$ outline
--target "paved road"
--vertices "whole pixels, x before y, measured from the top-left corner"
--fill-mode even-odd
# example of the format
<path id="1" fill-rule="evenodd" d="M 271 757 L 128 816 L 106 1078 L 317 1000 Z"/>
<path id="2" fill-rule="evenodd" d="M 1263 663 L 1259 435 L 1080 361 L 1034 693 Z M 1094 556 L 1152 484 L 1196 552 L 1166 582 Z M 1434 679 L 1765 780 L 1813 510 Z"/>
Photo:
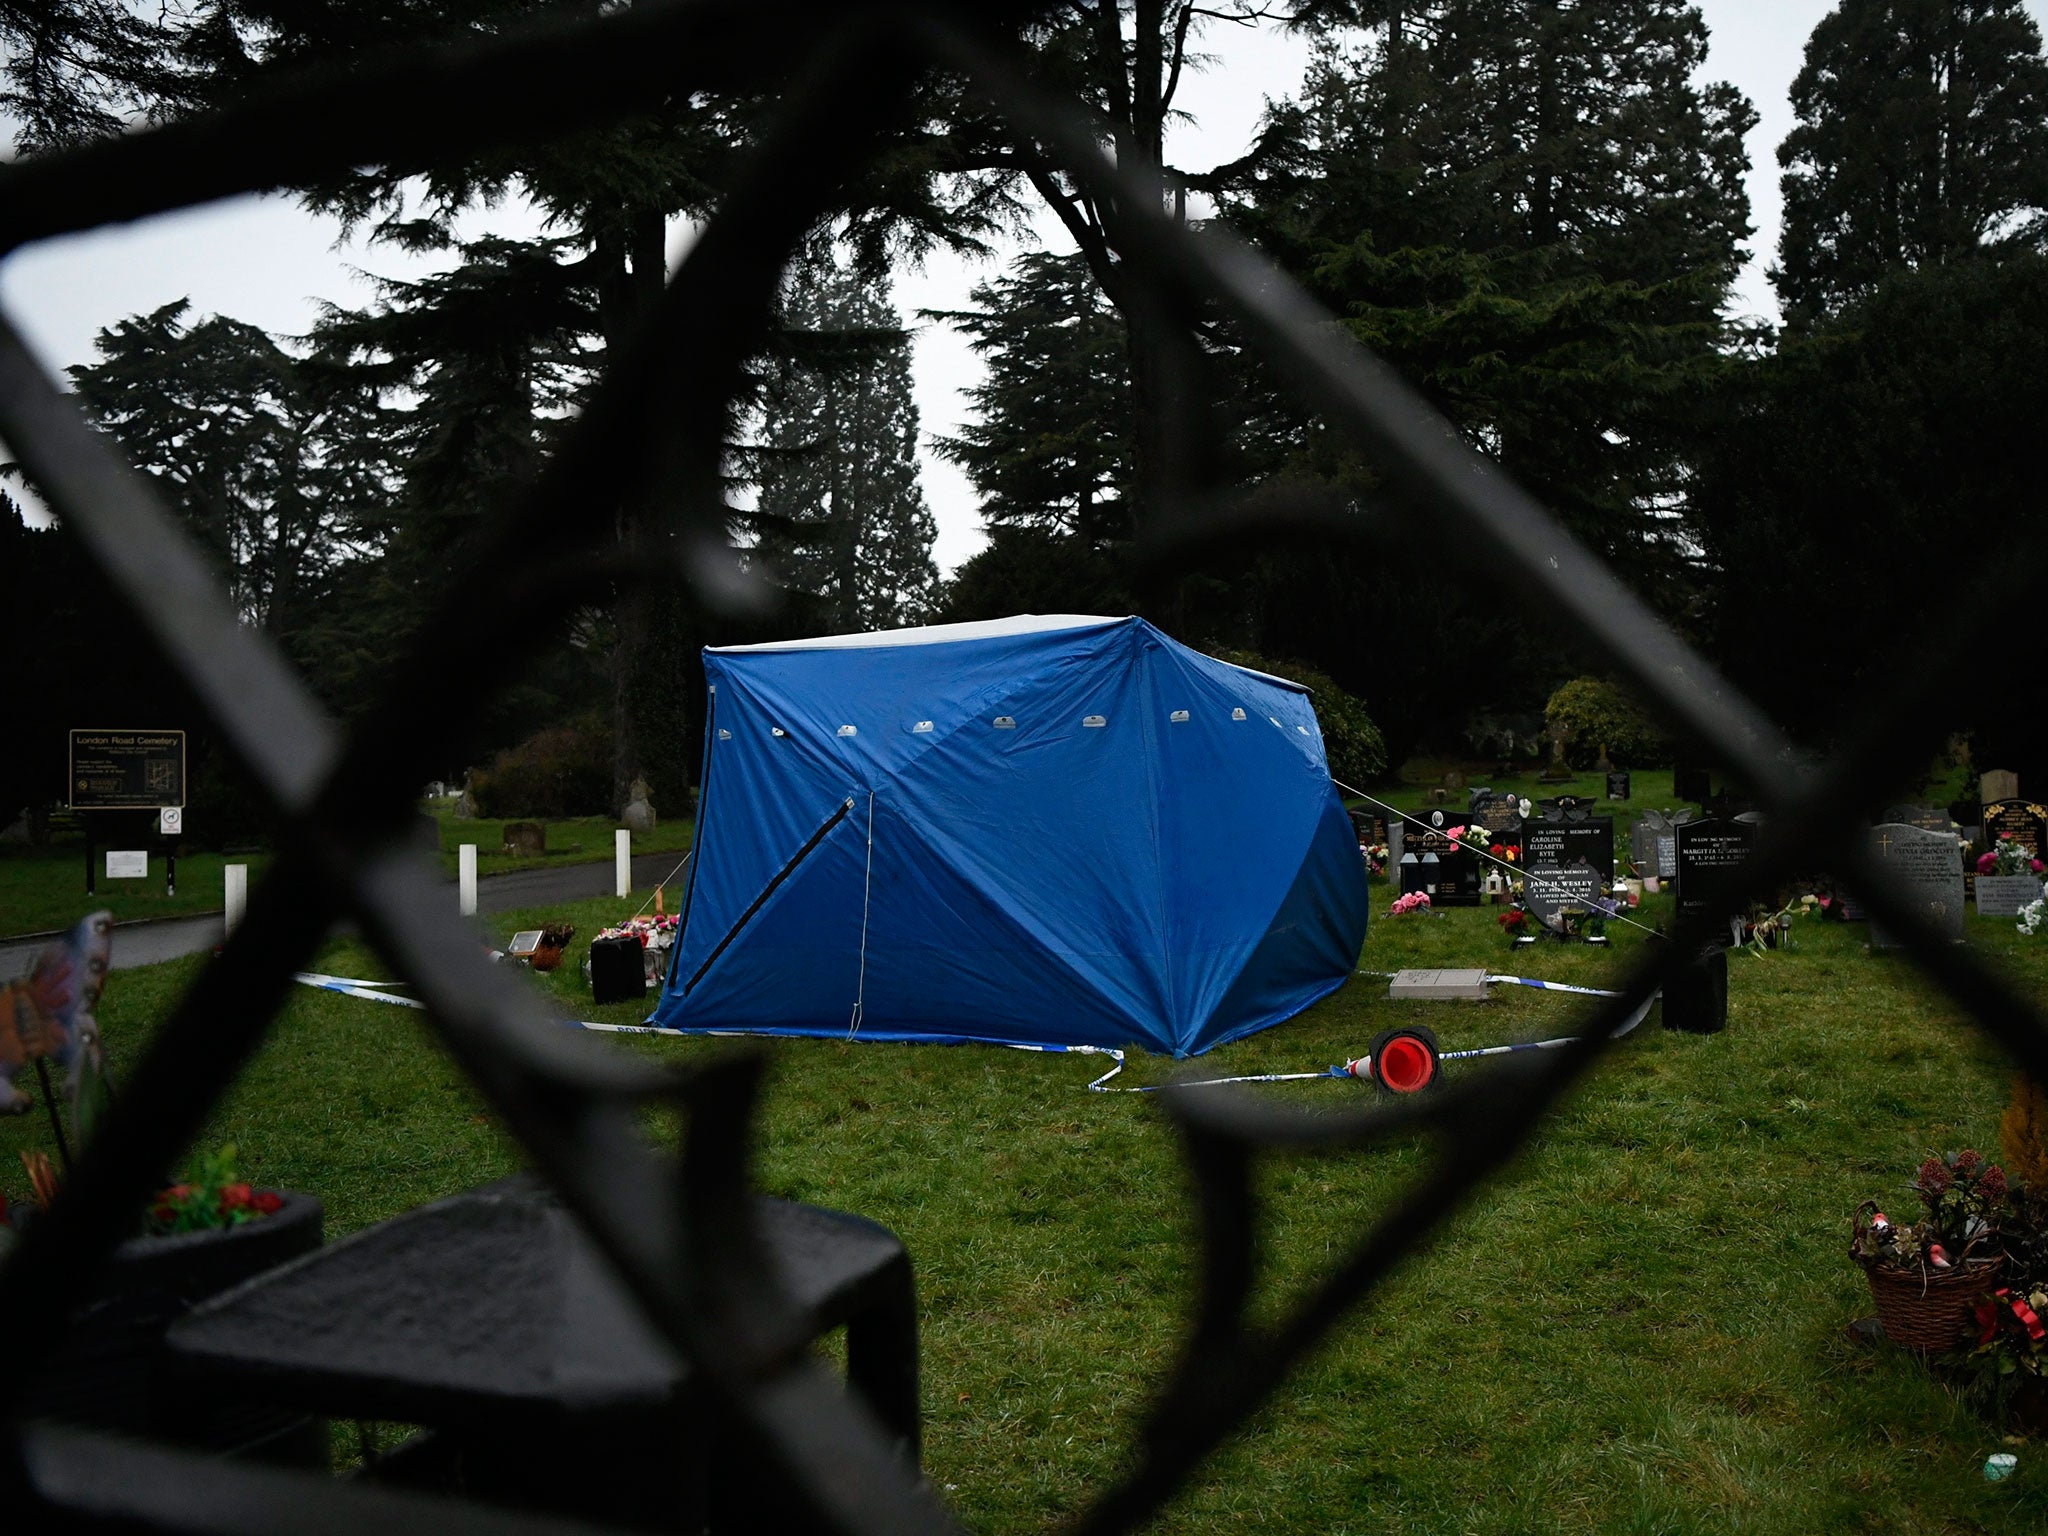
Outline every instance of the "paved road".
<path id="1" fill-rule="evenodd" d="M 478 903 L 481 914 L 610 896 L 614 888 L 614 866 L 610 861 L 530 869 L 479 878 Z M 194 917 L 119 924 L 115 929 L 111 961 L 115 970 L 153 964 L 214 948 L 223 938 L 223 919 L 219 913 Z M 634 892 L 643 896 L 670 877 L 683 855 L 671 852 L 636 855 L 631 865 Z M 47 941 L 47 939 L 0 940 L 0 983 L 24 974 Z M 455 904 L 454 881 L 449 881 L 449 902 Z"/>

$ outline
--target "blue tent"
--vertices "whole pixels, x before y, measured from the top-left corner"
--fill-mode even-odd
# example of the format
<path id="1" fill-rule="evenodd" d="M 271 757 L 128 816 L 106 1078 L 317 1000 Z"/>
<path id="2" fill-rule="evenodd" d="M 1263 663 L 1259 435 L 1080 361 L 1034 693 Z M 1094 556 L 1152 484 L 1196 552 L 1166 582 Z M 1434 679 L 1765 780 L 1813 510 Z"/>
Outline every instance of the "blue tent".
<path id="1" fill-rule="evenodd" d="M 651 1024 L 683 1029 L 927 1041 L 1144 1047 L 1182 1057 L 1283 1021 L 1342 984 L 1355 967 L 1368 918 L 1367 884 L 1355 837 L 1329 778 L 1317 720 L 1305 689 L 1192 652 L 1139 618 L 1029 617 L 704 651 L 711 696 L 695 857 L 674 956 Z"/>

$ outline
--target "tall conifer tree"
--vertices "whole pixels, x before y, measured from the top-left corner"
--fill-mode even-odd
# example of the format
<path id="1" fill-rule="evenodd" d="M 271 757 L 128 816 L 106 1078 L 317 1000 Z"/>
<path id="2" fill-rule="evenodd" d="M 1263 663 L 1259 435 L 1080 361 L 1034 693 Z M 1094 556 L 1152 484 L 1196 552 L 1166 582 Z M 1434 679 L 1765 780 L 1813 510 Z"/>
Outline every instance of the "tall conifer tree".
<path id="1" fill-rule="evenodd" d="M 839 264 L 823 245 L 794 264 L 785 287 L 783 349 L 766 382 L 759 440 L 753 451 L 758 489 L 756 509 L 746 520 L 759 556 L 786 586 L 817 599 L 820 620 L 842 633 L 917 624 L 929 616 L 938 583 L 931 552 L 936 529 L 920 488 L 917 463 L 918 414 L 911 391 L 909 340 L 881 282 Z"/>
<path id="2" fill-rule="evenodd" d="M 1844 0 L 1813 31 L 1791 96 L 1798 123 L 1779 148 L 1785 211 L 1773 280 L 1791 319 L 1809 322 L 1866 293 L 1894 269 L 1965 259 L 1988 247 L 2042 248 L 2048 237 L 2048 73 L 2040 31 L 2020 0 Z"/>

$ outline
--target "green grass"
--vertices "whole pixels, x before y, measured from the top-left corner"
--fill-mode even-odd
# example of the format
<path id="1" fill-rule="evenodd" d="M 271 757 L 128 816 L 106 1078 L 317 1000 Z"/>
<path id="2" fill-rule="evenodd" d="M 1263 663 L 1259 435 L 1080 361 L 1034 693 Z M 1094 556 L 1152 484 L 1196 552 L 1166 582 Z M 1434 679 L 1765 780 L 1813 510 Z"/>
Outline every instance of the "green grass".
<path id="1" fill-rule="evenodd" d="M 144 880 L 107 880 L 100 850 L 95 897 L 84 895 L 85 847 L 81 840 L 38 849 L 0 848 L 0 936 L 43 932 L 68 927 L 88 911 L 103 907 L 113 912 L 117 922 L 186 916 L 222 910 L 224 863 L 248 864 L 252 891 L 271 859 L 268 853 L 187 852 L 178 857 L 176 895 L 165 895 L 164 860 L 152 845 L 149 877 Z M 613 860 L 616 822 L 605 816 L 546 821 L 546 856 L 516 856 L 501 851 L 505 819 L 459 820 L 441 809 L 433 813 L 438 826 L 441 866 L 451 880 L 456 876 L 461 843 L 476 843 L 480 877 L 533 868 Z M 693 819 L 660 820 L 654 834 L 633 838 L 634 853 L 687 851 L 694 829 Z"/>
<path id="2" fill-rule="evenodd" d="M 460 844 L 477 844 L 479 875 L 586 862 L 610 861 L 614 855 L 614 835 L 620 823 L 608 816 L 545 820 L 547 854 L 540 856 L 517 856 L 503 852 L 503 828 L 510 822 L 534 819 L 516 817 L 463 820 L 438 807 L 431 813 L 439 826 L 442 864 L 451 878 L 456 874 Z M 674 852 L 679 855 L 689 848 L 695 822 L 691 818 L 659 818 L 654 833 L 633 838 L 633 853 Z"/>
<path id="3" fill-rule="evenodd" d="M 2025 1446 L 2013 1478 L 1987 1485 L 1979 1468 L 2001 1439 L 1910 1359 L 1850 1346 L 1840 1329 L 1870 1308 L 1862 1276 L 1844 1257 L 1850 1212 L 1867 1195 L 1899 1201 L 1916 1161 L 1934 1149 L 1994 1145 L 2009 1069 L 1897 956 L 1867 953 L 1863 928 L 1802 922 L 1796 952 L 1731 958 L 1731 1028 L 1714 1038 L 1639 1029 L 1551 1119 L 1538 1144 L 1338 1332 L 1172 1506 L 1157 1528 L 1171 1532 L 1892 1531 L 2032 1531 L 2048 1514 L 2048 1449 Z M 928 1471 L 976 1531 L 1042 1532 L 1070 1515 L 1124 1463 L 1148 1398 L 1182 1337 L 1193 1278 L 1192 1218 L 1177 1139 L 1154 1099 L 1084 1092 L 1095 1062 L 998 1050 L 788 1041 L 763 1045 L 773 1070 L 759 1132 L 759 1180 L 773 1193 L 864 1213 L 901 1233 L 918 1265 Z M 320 1194 L 336 1235 L 513 1169 L 519 1156 L 410 1011 L 301 990 L 205 1137 L 238 1144 L 252 1176 Z M 1354 1155 L 1276 1157 L 1263 1166 L 1261 1317 L 1328 1270 L 1432 1155 L 1420 1139 Z M 1396 1005 L 1363 977 L 1300 1019 L 1202 1059 L 1204 1074 L 1316 1069 L 1359 1053 L 1390 1022 L 1425 1020 L 1453 1047 L 1559 1033 L 1575 1014 L 1567 998 L 1509 987 L 1484 1004 Z M 1611 950 L 1504 947 L 1488 908 L 1373 922 L 1364 967 L 1463 963 L 1597 985 L 1649 940 L 1622 928 Z M 101 1012 L 116 1059 L 132 1061 L 201 960 L 115 975 Z M 539 982 L 567 1015 L 628 1021 L 640 1007 L 593 1008 L 579 971 L 588 936 L 638 903 L 599 900 L 553 911 L 580 930 L 568 966 Z M 2048 947 L 1972 915 L 1969 940 L 2038 992 L 2048 983 Z M 681 1065 L 740 1048 L 734 1041 L 607 1038 L 589 1043 Z M 1312 1108 L 1357 1103 L 1370 1089 L 1318 1081 L 1260 1092 Z M 26 1119 L 0 1124 L 0 1183 L 19 1193 L 13 1153 L 39 1136 Z M 319 965 L 343 974 L 381 974 L 359 945 L 333 943 Z M 1123 1081 L 1162 1081 L 1174 1064 L 1140 1056 Z M 542 913 L 496 918 L 498 938 Z"/>
<path id="4" fill-rule="evenodd" d="M 0 851 L 0 936 L 43 932 L 68 927 L 88 912 L 104 908 L 113 912 L 117 922 L 185 916 L 222 910 L 225 863 L 248 864 L 251 890 L 256 888 L 271 857 L 266 853 L 243 854 L 189 853 L 178 857 L 176 895 L 165 895 L 165 861 L 151 846 L 148 879 L 106 879 L 103 846 L 97 855 L 96 895 L 85 895 L 85 847 L 82 841 L 35 849 L 12 847 Z"/>

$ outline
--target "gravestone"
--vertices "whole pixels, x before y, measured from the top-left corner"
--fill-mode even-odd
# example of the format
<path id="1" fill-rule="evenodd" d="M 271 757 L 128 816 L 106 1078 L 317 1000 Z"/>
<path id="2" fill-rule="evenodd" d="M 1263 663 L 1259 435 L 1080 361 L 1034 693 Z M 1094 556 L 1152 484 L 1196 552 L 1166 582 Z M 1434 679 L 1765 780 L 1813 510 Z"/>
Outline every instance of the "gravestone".
<path id="1" fill-rule="evenodd" d="M 1949 942 L 1962 942 L 1965 894 L 1959 846 L 1953 836 L 1901 824 L 1885 824 L 1875 827 L 1869 835 L 1869 852 L 1887 875 L 1891 891 L 1928 919 Z M 1873 921 L 1871 939 L 1873 949 L 1899 948 L 1900 941 Z"/>
<path id="2" fill-rule="evenodd" d="M 505 824 L 503 831 L 503 851 L 516 856 L 538 856 L 546 853 L 546 828 L 542 822 L 515 822 Z"/>
<path id="3" fill-rule="evenodd" d="M 2011 800 L 2019 797 L 2019 780 L 2016 772 L 2001 769 L 1988 771 L 1980 777 L 1980 800 L 1984 802 Z"/>
<path id="4" fill-rule="evenodd" d="M 1953 802 L 1948 808 L 1948 813 L 1955 825 L 1958 835 L 1972 842 L 1981 842 L 1982 814 L 1982 802 L 1964 799 Z"/>
<path id="5" fill-rule="evenodd" d="M 642 779 L 635 779 L 630 787 L 628 803 L 621 813 L 621 824 L 637 835 L 650 835 L 656 830 L 657 818 L 650 800 L 650 786 Z"/>
<path id="6" fill-rule="evenodd" d="M 1980 843 L 1987 849 L 1993 846 L 2001 835 L 2009 835 L 2026 848 L 2031 857 L 2041 858 L 2044 845 L 2048 845 L 2048 806 L 2023 799 L 2010 798 L 1984 802 L 1982 807 Z"/>
<path id="7" fill-rule="evenodd" d="M 1687 767 L 1674 768 L 1674 794 L 1677 799 L 1698 804 L 1708 799 L 1712 793 L 1710 775 L 1707 770 Z"/>
<path id="8" fill-rule="evenodd" d="M 2001 876 L 1978 874 L 1974 881 L 1974 900 L 1979 916 L 2017 918 L 2025 907 L 2042 896 L 2043 884 L 2040 877 L 2032 875 Z"/>
<path id="9" fill-rule="evenodd" d="M 1626 771 L 1616 771 L 1606 774 L 1606 798 L 1611 801 L 1628 801 L 1631 797 L 1631 775 Z"/>
<path id="10" fill-rule="evenodd" d="M 1568 781 L 1573 776 L 1565 761 L 1564 748 L 1572 733 L 1569 728 L 1560 723 L 1549 724 L 1544 733 L 1551 745 L 1551 756 L 1538 781 L 1547 783 Z"/>
<path id="11" fill-rule="evenodd" d="M 1649 812 L 1636 821 L 1631 831 L 1631 859 L 1640 875 L 1664 880 L 1674 878 L 1677 873 L 1676 844 L 1676 829 L 1673 822 L 1658 812 Z"/>
<path id="12" fill-rule="evenodd" d="M 1899 804 L 1887 809 L 1881 819 L 1882 823 L 1911 825 L 1922 829 L 1955 835 L 1957 830 L 1955 822 L 1948 808 L 1924 804 Z"/>
<path id="13" fill-rule="evenodd" d="M 1575 906 L 1590 911 L 1602 895 L 1603 885 L 1599 873 L 1582 862 L 1566 866 L 1532 865 L 1525 872 L 1522 906 L 1532 920 L 1555 933 L 1564 931 L 1559 913 L 1566 907 Z"/>
<path id="14" fill-rule="evenodd" d="M 1437 806 L 1423 811 L 1417 818 L 1421 825 L 1409 825 L 1404 846 L 1418 856 L 1418 864 L 1423 870 L 1420 887 L 1431 896 L 1432 907 L 1481 905 L 1481 871 L 1479 857 L 1450 836 L 1452 832 L 1467 825 L 1469 817 Z M 1404 860 L 1404 894 L 1409 888 L 1405 882 L 1406 868 Z"/>
<path id="15" fill-rule="evenodd" d="M 1716 901 L 1732 871 L 1743 862 L 1754 846 L 1757 830 L 1754 825 L 1716 819 L 1702 819 L 1674 825 L 1678 921 L 1696 921 L 1704 917 Z M 1706 940 L 1707 947 L 1721 947 L 1730 942 L 1725 925 L 1717 925 Z"/>
<path id="16" fill-rule="evenodd" d="M 1387 822 L 1387 843 L 1390 863 L 1398 866 L 1404 861 L 1406 832 L 1406 818 L 1399 815 L 1391 815 Z"/>
<path id="17" fill-rule="evenodd" d="M 1484 828 L 1495 842 L 1511 842 L 1516 840 L 1522 821 L 1517 797 L 1509 794 L 1495 794 L 1489 791 L 1482 795 L 1476 791 L 1468 815 L 1469 821 Z"/>
<path id="18" fill-rule="evenodd" d="M 1612 885 L 1614 870 L 1614 822 L 1612 817 L 1588 817 L 1573 820 L 1547 819 L 1523 823 L 1521 862 L 1528 870 L 1543 866 L 1566 868 L 1582 863 L 1591 869 L 1604 884 Z"/>
<path id="19" fill-rule="evenodd" d="M 1539 800 L 1536 809 L 1543 820 L 1583 820 L 1595 814 L 1599 803 L 1594 797 L 1563 795 Z"/>

